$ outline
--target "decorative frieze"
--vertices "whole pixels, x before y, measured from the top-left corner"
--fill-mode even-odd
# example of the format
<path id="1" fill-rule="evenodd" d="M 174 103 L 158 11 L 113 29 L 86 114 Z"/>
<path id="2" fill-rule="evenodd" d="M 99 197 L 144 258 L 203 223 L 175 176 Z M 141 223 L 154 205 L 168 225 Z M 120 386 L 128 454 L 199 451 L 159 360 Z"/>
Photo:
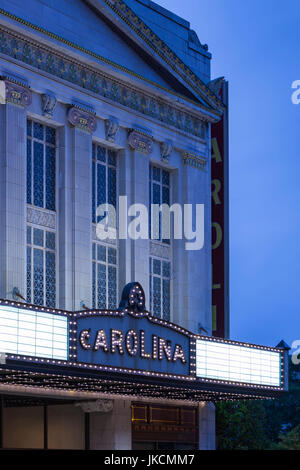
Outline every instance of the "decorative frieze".
<path id="1" fill-rule="evenodd" d="M 74 126 L 86 131 L 92 133 L 96 130 L 97 126 L 97 121 L 94 115 L 77 107 L 78 106 L 74 106 L 69 109 L 68 114 L 68 119 L 70 123 Z"/>
<path id="2" fill-rule="evenodd" d="M 153 140 L 152 136 L 146 134 L 141 131 L 137 130 L 132 130 L 129 135 L 128 138 L 128 143 L 131 148 L 137 151 L 144 153 L 148 155 L 152 152 L 153 144 Z"/>
<path id="3" fill-rule="evenodd" d="M 148 95 L 128 86 L 125 82 L 118 81 L 107 76 L 88 67 L 82 63 L 75 62 L 51 49 L 15 35 L 13 32 L 1 28 L 0 33 L 0 53 L 20 62 L 26 63 L 35 68 L 83 88 L 100 96 L 124 106 L 130 109 L 149 116 L 154 119 L 200 138 L 205 139 L 207 123 L 203 121 L 207 118 L 203 115 L 203 120 L 190 114 L 182 111 L 181 109 L 154 97 Z M 119 68 L 127 73 L 131 72 L 120 65 Z M 204 112 L 199 108 L 199 114 Z M 104 59 L 97 56 L 99 60 Z M 135 76 L 140 79 L 144 77 Z M 153 86 L 158 86 L 154 82 Z M 165 90 L 169 93 L 173 91 Z M 115 63 L 114 67 L 118 67 Z"/>
<path id="4" fill-rule="evenodd" d="M 116 135 L 119 129 L 119 124 L 118 120 L 114 117 L 110 117 L 110 118 L 105 120 L 105 130 L 106 140 L 113 143 L 115 142 Z"/>
<path id="5" fill-rule="evenodd" d="M 189 151 L 183 151 L 182 154 L 184 165 L 188 165 L 201 170 L 204 171 L 206 170 L 207 162 L 207 158 L 201 155 L 199 155 Z"/>
<path id="6" fill-rule="evenodd" d="M 36 209 L 30 208 L 32 207 L 27 207 L 27 222 L 33 224 L 42 226 L 53 229 L 56 229 L 56 215 L 42 210 Z"/>
<path id="7" fill-rule="evenodd" d="M 42 114 L 48 118 L 52 118 L 53 117 L 53 113 L 56 106 L 57 102 L 55 95 L 51 92 L 48 92 L 41 95 L 42 107 Z"/>
<path id="8" fill-rule="evenodd" d="M 11 81 L 5 80 L 5 88 L 6 102 L 12 103 L 21 106 L 25 107 L 31 104 L 32 100 L 32 94 L 30 90 L 26 87 Z"/>
<path id="9" fill-rule="evenodd" d="M 160 146 L 161 158 L 162 161 L 166 163 L 170 162 L 169 161 L 169 158 L 172 152 L 173 148 L 173 143 L 169 140 L 165 140 L 167 141 L 162 142 Z"/>

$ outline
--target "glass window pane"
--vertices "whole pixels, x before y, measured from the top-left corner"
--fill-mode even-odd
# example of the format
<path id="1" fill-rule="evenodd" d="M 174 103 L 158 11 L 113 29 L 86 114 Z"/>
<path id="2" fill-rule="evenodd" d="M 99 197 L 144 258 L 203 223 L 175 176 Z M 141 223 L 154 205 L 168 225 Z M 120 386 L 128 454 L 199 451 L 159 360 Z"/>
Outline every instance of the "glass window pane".
<path id="1" fill-rule="evenodd" d="M 56 141 L 56 131 L 55 129 L 50 127 L 46 127 L 46 142 L 51 144 L 55 145 Z"/>
<path id="2" fill-rule="evenodd" d="M 161 275 L 161 261 L 156 259 L 153 259 L 153 273 L 159 275 Z"/>
<path id="3" fill-rule="evenodd" d="M 170 321 L 170 281 L 165 279 L 163 279 L 163 319 L 167 321 Z"/>
<path id="4" fill-rule="evenodd" d="M 164 170 L 162 172 L 162 184 L 169 186 L 169 172 L 168 172 Z"/>
<path id="5" fill-rule="evenodd" d="M 33 183 L 34 191 L 34 205 L 40 207 L 44 207 L 44 167 L 43 144 L 38 142 L 34 141 L 34 148 L 33 146 L 34 154 L 34 179 Z"/>
<path id="6" fill-rule="evenodd" d="M 27 247 L 27 271 L 26 276 L 27 294 L 27 302 L 32 303 L 32 299 L 31 282 L 31 254 L 32 252 L 30 247 Z"/>
<path id="7" fill-rule="evenodd" d="M 31 149 L 32 143 L 31 139 L 27 139 L 27 204 L 32 204 L 32 160 Z"/>
<path id="8" fill-rule="evenodd" d="M 116 166 L 116 152 L 112 151 L 113 150 L 108 150 L 108 163 L 109 165 Z"/>
<path id="9" fill-rule="evenodd" d="M 44 305 L 43 290 L 44 285 L 43 262 L 43 251 L 35 248 L 33 251 L 33 303 L 37 305 Z"/>
<path id="10" fill-rule="evenodd" d="M 116 250 L 113 248 L 108 248 L 108 263 L 112 264 L 116 264 Z"/>
<path id="11" fill-rule="evenodd" d="M 97 245 L 97 257 L 99 261 L 107 262 L 106 261 L 106 247 L 102 245 L 98 244 Z"/>
<path id="12" fill-rule="evenodd" d="M 163 276 L 169 278 L 170 278 L 170 262 L 163 261 Z"/>
<path id="13" fill-rule="evenodd" d="M 48 251 L 46 251 L 46 306 L 53 308 L 55 308 L 56 300 L 56 281 L 55 258 L 55 253 Z"/>
<path id="14" fill-rule="evenodd" d="M 98 145 L 97 148 L 97 160 L 99 161 L 106 162 L 106 148 L 104 147 L 102 147 Z"/>
<path id="15" fill-rule="evenodd" d="M 46 146 L 46 208 L 50 210 L 55 210 L 55 172 L 56 174 L 55 167 L 55 148 L 53 147 Z"/>
<path id="16" fill-rule="evenodd" d="M 32 134 L 32 121 L 28 120 L 27 121 L 27 136 L 31 136 Z"/>
<path id="17" fill-rule="evenodd" d="M 116 170 L 112 168 L 108 168 L 108 203 L 112 205 L 116 208 Z"/>
<path id="18" fill-rule="evenodd" d="M 55 250 L 55 233 L 53 232 L 46 232 L 46 248 L 48 248 L 52 250 Z"/>
<path id="19" fill-rule="evenodd" d="M 31 244 L 31 232 L 32 234 L 31 228 L 30 226 L 27 226 L 27 244 Z"/>
<path id="20" fill-rule="evenodd" d="M 43 247 L 44 245 L 44 234 L 43 230 L 35 228 L 33 230 L 33 244 L 39 246 Z"/>
<path id="21" fill-rule="evenodd" d="M 160 317 L 161 317 L 161 281 L 159 277 L 153 276 L 153 315 Z"/>
<path id="22" fill-rule="evenodd" d="M 153 165 L 153 180 L 160 182 L 161 176 L 161 172 L 160 168 L 154 167 Z"/>
<path id="23" fill-rule="evenodd" d="M 43 125 L 36 122 L 33 122 L 33 136 L 38 139 L 41 140 L 43 140 L 44 136 L 43 135 L 44 127 Z"/>
<path id="24" fill-rule="evenodd" d="M 97 292 L 98 304 L 98 308 L 103 309 L 107 308 L 106 307 L 106 267 L 104 264 L 98 263 L 97 270 L 97 278 L 98 276 L 97 283 Z"/>
<path id="25" fill-rule="evenodd" d="M 117 308 L 116 307 L 116 303 L 117 291 L 116 289 L 117 285 L 116 279 L 117 280 L 116 272 L 116 268 L 112 266 L 108 266 L 108 308 L 113 309 Z"/>

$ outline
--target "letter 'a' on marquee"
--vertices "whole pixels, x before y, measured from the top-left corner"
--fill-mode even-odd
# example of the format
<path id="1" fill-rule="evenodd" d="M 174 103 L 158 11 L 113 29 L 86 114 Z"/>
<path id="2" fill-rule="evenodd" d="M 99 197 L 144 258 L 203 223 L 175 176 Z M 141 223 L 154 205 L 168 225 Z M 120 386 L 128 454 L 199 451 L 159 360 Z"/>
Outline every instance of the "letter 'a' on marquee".
<path id="1" fill-rule="evenodd" d="M 142 286 L 135 281 L 124 286 L 119 310 L 89 310 L 71 312 L 0 300 L 0 390 L 14 391 L 14 387 L 38 392 L 43 387 L 51 394 L 79 395 L 83 393 L 92 396 L 101 393 L 116 395 L 159 397 L 192 401 L 256 398 L 272 398 L 280 395 L 287 390 L 287 352 L 279 348 L 273 348 L 194 334 L 177 325 L 151 315 L 145 308 L 145 296 Z"/>

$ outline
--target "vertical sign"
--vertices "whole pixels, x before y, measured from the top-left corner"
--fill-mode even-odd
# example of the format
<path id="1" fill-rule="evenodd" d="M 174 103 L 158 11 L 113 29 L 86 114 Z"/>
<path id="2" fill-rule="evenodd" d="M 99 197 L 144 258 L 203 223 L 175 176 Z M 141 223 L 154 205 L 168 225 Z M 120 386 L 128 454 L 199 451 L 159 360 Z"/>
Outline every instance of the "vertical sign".
<path id="1" fill-rule="evenodd" d="M 212 200 L 212 308 L 212 328 L 214 336 L 225 338 L 229 338 L 229 229 L 228 184 L 228 83 L 224 80 L 218 80 L 220 85 L 216 93 L 223 102 L 225 106 L 224 114 L 221 120 L 211 126 L 211 166 Z"/>

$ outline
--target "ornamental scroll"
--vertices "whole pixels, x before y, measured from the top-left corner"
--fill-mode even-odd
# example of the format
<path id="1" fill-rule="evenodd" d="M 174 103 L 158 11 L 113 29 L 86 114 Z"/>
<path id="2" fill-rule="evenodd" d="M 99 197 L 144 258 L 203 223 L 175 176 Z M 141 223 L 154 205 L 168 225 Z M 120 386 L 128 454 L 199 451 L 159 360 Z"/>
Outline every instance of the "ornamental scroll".
<path id="1" fill-rule="evenodd" d="M 94 115 L 75 106 L 74 106 L 69 109 L 68 114 L 68 119 L 70 123 L 74 126 L 91 133 L 95 132 L 97 128 L 97 121 Z"/>

